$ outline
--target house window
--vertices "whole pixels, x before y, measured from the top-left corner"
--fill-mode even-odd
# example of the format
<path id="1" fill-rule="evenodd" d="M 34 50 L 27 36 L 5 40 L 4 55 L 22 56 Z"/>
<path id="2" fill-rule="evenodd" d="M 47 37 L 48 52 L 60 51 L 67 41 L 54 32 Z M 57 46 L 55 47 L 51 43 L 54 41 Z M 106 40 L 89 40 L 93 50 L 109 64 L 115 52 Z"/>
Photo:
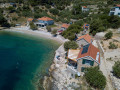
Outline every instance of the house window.
<path id="1" fill-rule="evenodd" d="M 83 59 L 82 64 L 90 65 L 93 66 L 94 65 L 94 61 L 89 60 L 85 59 Z"/>
<path id="2" fill-rule="evenodd" d="M 86 60 L 85 63 L 86 65 L 90 65 L 91 61 L 90 60 Z"/>
<path id="3" fill-rule="evenodd" d="M 111 11 L 115 11 L 115 8 L 112 8 Z"/>
<path id="4" fill-rule="evenodd" d="M 110 16 L 115 14 L 114 13 L 114 12 L 110 12 Z"/>
<path id="5" fill-rule="evenodd" d="M 117 14 L 120 15 L 120 13 Z"/>

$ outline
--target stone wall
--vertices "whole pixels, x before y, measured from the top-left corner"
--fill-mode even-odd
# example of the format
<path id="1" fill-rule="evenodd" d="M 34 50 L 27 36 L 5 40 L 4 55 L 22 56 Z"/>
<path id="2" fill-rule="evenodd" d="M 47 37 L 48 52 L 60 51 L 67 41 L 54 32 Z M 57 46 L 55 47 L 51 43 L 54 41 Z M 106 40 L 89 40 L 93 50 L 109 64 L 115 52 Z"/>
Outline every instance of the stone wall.
<path id="1" fill-rule="evenodd" d="M 78 60 L 78 67 L 77 68 L 78 72 L 81 72 L 81 67 L 92 67 L 90 65 L 82 64 L 83 59 L 79 59 L 81 60 Z M 94 60 L 94 63 L 93 67 L 95 66 L 99 66 L 98 65 Z M 90 57 L 87 57 L 85 58 L 84 59 L 92 60 L 93 61 Z"/>

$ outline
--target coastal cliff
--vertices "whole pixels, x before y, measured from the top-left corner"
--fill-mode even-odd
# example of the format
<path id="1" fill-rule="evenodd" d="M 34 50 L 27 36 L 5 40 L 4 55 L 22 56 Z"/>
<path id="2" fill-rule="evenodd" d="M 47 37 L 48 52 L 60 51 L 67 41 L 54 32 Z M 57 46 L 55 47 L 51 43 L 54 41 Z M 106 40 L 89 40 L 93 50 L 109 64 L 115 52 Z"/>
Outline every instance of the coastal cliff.
<path id="1" fill-rule="evenodd" d="M 79 80 L 76 79 L 71 76 L 71 72 L 69 72 L 68 68 L 67 59 L 65 59 L 66 51 L 64 49 L 64 45 L 61 45 L 56 51 L 55 57 L 54 58 L 53 63 L 50 68 L 49 71 L 49 77 L 46 76 L 44 77 L 43 86 L 45 90 L 74 90 L 74 88 L 78 88 L 81 86 L 77 84 L 80 83 Z M 59 57 L 59 58 L 56 57 L 60 56 Z"/>
<path id="2" fill-rule="evenodd" d="M 63 45 L 61 45 L 56 51 L 55 57 L 54 58 L 53 63 L 50 68 L 49 70 L 49 74 L 50 76 L 49 77 L 45 76 L 44 79 L 43 86 L 45 90 L 54 90 L 63 89 L 64 88 L 65 90 L 64 81 L 66 81 L 65 76 L 64 77 L 65 73 L 63 76 L 64 69 L 66 69 L 66 65 L 65 64 L 66 62 L 64 58 L 65 58 L 65 53 Z M 60 56 L 58 60 L 56 57 L 58 56 Z"/>

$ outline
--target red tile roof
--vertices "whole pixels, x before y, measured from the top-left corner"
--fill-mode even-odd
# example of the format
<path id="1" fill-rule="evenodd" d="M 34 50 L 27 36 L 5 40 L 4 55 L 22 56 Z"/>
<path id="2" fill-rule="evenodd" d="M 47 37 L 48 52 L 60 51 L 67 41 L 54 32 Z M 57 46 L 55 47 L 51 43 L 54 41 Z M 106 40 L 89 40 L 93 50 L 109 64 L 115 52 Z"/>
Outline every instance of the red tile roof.
<path id="1" fill-rule="evenodd" d="M 38 18 L 38 20 L 47 21 L 49 21 L 54 20 L 48 17 L 41 17 L 43 18 Z"/>
<path id="2" fill-rule="evenodd" d="M 82 25 L 85 27 L 88 27 L 90 26 L 87 24 Z M 87 26 L 87 25 L 88 25 L 89 26 Z"/>
<path id="3" fill-rule="evenodd" d="M 119 5 L 115 5 L 118 7 L 120 7 L 120 4 L 117 4 Z"/>
<path id="4" fill-rule="evenodd" d="M 101 53 L 100 52 L 100 50 L 93 45 L 91 43 L 88 48 L 88 51 L 87 52 L 82 54 L 83 49 L 82 47 L 78 55 L 77 59 L 82 58 L 88 56 L 92 57 L 92 58 L 100 64 L 100 53 L 99 56 L 98 61 L 96 60 L 97 52 Z"/>
<path id="5" fill-rule="evenodd" d="M 88 8 L 86 6 L 82 6 L 84 8 Z"/>
<path id="6" fill-rule="evenodd" d="M 84 39 L 89 43 L 91 43 L 91 40 L 93 40 L 91 36 L 88 34 L 84 35 L 83 35 L 77 38 L 79 39 L 76 40 Z"/>
<path id="7" fill-rule="evenodd" d="M 67 28 L 71 25 L 68 24 L 63 24 L 62 27 Z"/>
<path id="8" fill-rule="evenodd" d="M 27 21 L 33 21 L 33 18 L 28 18 Z"/>

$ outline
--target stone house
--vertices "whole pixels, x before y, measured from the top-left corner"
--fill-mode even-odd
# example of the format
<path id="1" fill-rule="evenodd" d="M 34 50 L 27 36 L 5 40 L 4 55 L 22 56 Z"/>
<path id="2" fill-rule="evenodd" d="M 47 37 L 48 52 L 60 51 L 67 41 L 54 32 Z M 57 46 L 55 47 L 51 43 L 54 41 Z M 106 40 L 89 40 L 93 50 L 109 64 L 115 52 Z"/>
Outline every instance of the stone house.
<path id="1" fill-rule="evenodd" d="M 100 64 L 100 50 L 93 45 L 91 44 L 89 44 L 81 48 L 77 58 L 77 71 L 79 72 L 83 72 L 86 67 L 97 66 L 101 65 Z"/>
<path id="2" fill-rule="evenodd" d="M 73 50 L 69 49 L 71 50 L 68 50 L 68 70 L 71 70 L 72 73 L 74 71 L 76 75 L 78 72 L 80 73 L 84 72 L 84 69 L 88 67 L 90 67 L 99 66 L 100 64 L 100 53 L 99 49 L 94 46 L 95 45 L 89 44 L 87 45 L 82 47 L 81 49 Z"/>
<path id="3" fill-rule="evenodd" d="M 88 34 L 84 34 L 86 35 L 83 35 L 79 37 L 78 38 L 76 41 L 79 46 L 80 47 L 84 46 L 93 42 L 93 41 L 92 37 Z"/>

